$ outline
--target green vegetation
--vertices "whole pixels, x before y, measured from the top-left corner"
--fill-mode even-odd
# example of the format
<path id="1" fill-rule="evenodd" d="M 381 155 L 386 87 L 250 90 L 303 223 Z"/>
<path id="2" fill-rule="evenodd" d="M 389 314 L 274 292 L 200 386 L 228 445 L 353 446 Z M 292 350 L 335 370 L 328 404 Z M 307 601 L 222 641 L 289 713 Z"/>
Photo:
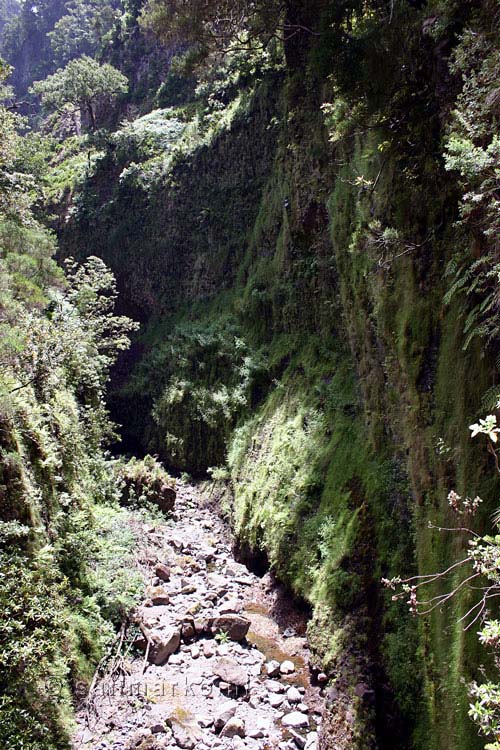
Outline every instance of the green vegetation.
<path id="1" fill-rule="evenodd" d="M 101 65 L 87 55 L 69 62 L 65 68 L 58 70 L 44 80 L 35 82 L 32 88 L 32 93 L 40 96 L 42 108 L 48 112 L 56 111 L 61 115 L 65 115 L 74 118 L 76 134 L 80 136 L 80 122 L 87 121 L 89 130 L 94 131 L 97 125 L 96 118 L 96 107 L 106 101 L 126 92 L 128 83 L 127 78 L 112 66 L 108 64 Z"/>
<path id="2" fill-rule="evenodd" d="M 23 81 L 15 75 L 16 92 L 33 87 L 49 115 L 41 125 L 50 136 L 27 131 L 27 121 L 0 106 L 0 282 L 3 462 L 10 618 L 26 635 L 19 648 L 36 652 L 31 620 L 23 626 L 26 598 L 35 585 L 34 621 L 44 612 L 40 665 L 63 692 L 56 713 L 49 699 L 34 724 L 32 704 L 41 687 L 18 703 L 6 692 L 8 724 L 48 747 L 64 746 L 69 723 L 72 680 L 86 673 L 109 630 L 130 609 L 137 580 L 115 574 L 121 548 L 133 545 L 130 510 L 167 502 L 172 482 L 152 453 L 174 470 L 203 476 L 208 470 L 223 495 L 244 556 L 266 562 L 311 611 L 309 631 L 314 667 L 325 670 L 339 697 L 324 722 L 324 746 L 471 750 L 484 744 L 468 713 L 486 736 L 498 731 L 498 674 L 460 618 L 474 602 L 455 568 L 451 586 L 460 588 L 451 604 L 416 621 L 379 582 L 448 568 L 468 548 L 462 535 L 443 536 L 436 528 L 456 525 L 450 489 L 457 497 L 478 497 L 477 532 L 487 540 L 498 503 L 492 450 L 481 454 L 468 439 L 467 426 L 485 413 L 498 418 L 499 36 L 496 2 L 461 3 L 453 1 L 25 3 L 16 18 L 6 5 L 3 49 L 23 60 L 21 39 L 30 31 L 40 42 Z M 103 451 L 115 433 L 103 401 L 111 364 L 118 358 L 111 385 L 112 415 L 122 422 L 125 446 L 149 455 L 112 466 Z M 128 353 L 129 323 L 112 311 L 118 287 L 121 309 L 145 322 Z M 19 656 L 5 629 L 6 665 L 15 680 Z M 495 646 L 497 628 L 493 614 L 482 630 L 481 642 Z M 61 257 L 76 257 L 64 274 L 53 259 L 58 236 Z M 23 569 L 22 586 L 12 594 L 14 570 Z M 443 581 L 432 580 L 430 597 L 443 594 Z M 2 96 L 11 103 L 14 93 L 3 85 Z M 63 649 L 63 623 L 72 623 Z"/>

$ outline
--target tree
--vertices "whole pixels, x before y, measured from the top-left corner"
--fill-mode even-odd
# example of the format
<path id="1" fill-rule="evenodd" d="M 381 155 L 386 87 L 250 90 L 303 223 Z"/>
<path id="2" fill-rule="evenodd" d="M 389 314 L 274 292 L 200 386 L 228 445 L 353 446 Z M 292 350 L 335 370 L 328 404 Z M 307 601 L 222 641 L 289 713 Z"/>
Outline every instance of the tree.
<path id="1" fill-rule="evenodd" d="M 67 13 L 58 20 L 53 29 L 48 35 L 57 60 L 66 63 L 73 58 L 83 55 L 91 55 L 101 48 L 105 35 L 112 30 L 118 18 L 118 12 L 112 3 L 101 0 L 72 0 L 67 7 Z"/>
<path id="2" fill-rule="evenodd" d="M 204 54 L 223 54 L 229 50 L 250 49 L 260 46 L 267 47 L 273 40 L 286 41 L 300 33 L 314 34 L 311 28 L 300 20 L 298 15 L 290 10 L 293 3 L 282 0 L 254 0 L 250 3 L 243 0 L 147 0 L 141 15 L 141 25 L 157 34 L 164 42 L 171 44 L 185 44 L 196 47 Z"/>
<path id="3" fill-rule="evenodd" d="M 96 127 L 96 110 L 98 103 L 109 102 L 119 95 L 126 92 L 128 88 L 128 80 L 120 71 L 108 64 L 101 65 L 96 61 L 86 55 L 77 59 L 70 61 L 66 67 L 58 70 L 44 80 L 35 82 L 32 87 L 31 92 L 41 97 L 41 103 L 43 108 L 48 111 L 64 112 L 70 110 L 77 121 L 77 113 L 82 118 L 87 117 L 90 129 L 94 131 Z"/>

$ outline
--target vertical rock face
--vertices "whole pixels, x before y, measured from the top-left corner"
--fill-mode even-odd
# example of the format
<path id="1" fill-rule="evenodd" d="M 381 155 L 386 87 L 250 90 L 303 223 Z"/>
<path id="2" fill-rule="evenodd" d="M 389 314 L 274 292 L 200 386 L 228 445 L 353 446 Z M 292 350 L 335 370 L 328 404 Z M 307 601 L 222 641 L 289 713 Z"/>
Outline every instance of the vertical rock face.
<path id="1" fill-rule="evenodd" d="M 449 284 L 443 273 L 457 246 L 458 191 L 455 177 L 442 169 L 441 142 L 455 94 L 443 53 L 451 38 L 438 43 L 425 31 L 423 11 L 407 3 L 395 24 L 375 16 L 362 34 L 346 37 L 339 7 L 291 2 L 289 20 L 305 28 L 286 43 L 287 75 L 274 72 L 254 86 L 251 106 L 242 109 L 230 128 L 173 166 L 170 183 L 136 186 L 118 180 L 120 165 L 103 162 L 82 192 L 82 207 L 61 231 L 66 252 L 80 255 L 88 245 L 116 269 L 126 304 L 143 318 L 147 332 L 138 351 L 138 380 L 116 399 L 117 415 L 132 416 L 135 440 L 165 456 L 175 468 L 200 472 L 229 460 L 229 470 L 221 473 L 219 488 L 232 488 L 233 517 L 243 548 L 262 555 L 290 588 L 309 603 L 315 673 L 336 677 L 336 696 L 323 741 L 325 749 L 346 737 L 353 747 L 390 746 L 463 750 L 476 745 L 473 727 L 468 723 L 466 690 L 449 676 L 464 669 L 473 636 L 458 634 L 451 612 L 438 613 L 419 629 L 379 587 L 379 579 L 416 570 L 424 573 L 453 560 L 453 551 L 428 528 L 429 521 L 447 526 L 446 493 L 463 476 L 492 504 L 493 498 L 480 476 L 483 468 L 469 449 L 467 426 L 491 380 L 492 363 L 473 349 L 464 353 L 460 309 L 442 302 Z M 435 450 L 440 438 L 457 448 L 450 459 Z M 234 349 L 221 347 L 228 339 L 238 341 Z M 211 338 L 216 323 L 221 325 L 221 336 Z M 262 356 L 262 369 L 249 367 Z"/>

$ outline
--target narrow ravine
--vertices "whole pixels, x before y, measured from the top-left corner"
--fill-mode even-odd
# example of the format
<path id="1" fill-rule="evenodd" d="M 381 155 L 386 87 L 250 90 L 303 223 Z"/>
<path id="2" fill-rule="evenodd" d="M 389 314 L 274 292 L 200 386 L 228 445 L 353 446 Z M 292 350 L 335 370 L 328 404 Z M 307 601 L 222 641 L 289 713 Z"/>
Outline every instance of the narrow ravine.
<path id="1" fill-rule="evenodd" d="M 78 726 L 73 747 L 101 750 L 156 750 L 171 748 L 224 750 L 228 748 L 311 750 L 317 747 L 323 700 L 320 685 L 311 685 L 304 617 L 283 593 L 270 574 L 260 578 L 236 561 L 232 552 L 231 533 L 208 498 L 196 487 L 179 482 L 174 515 L 163 523 L 144 527 L 137 553 L 137 562 L 145 576 L 144 598 L 127 633 L 122 632 L 78 714 Z"/>

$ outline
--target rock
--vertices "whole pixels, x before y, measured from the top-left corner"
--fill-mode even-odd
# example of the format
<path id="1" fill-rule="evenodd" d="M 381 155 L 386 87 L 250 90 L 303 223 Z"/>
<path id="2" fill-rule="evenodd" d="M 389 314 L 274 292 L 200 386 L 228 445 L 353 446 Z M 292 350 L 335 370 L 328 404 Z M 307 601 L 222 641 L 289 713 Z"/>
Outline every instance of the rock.
<path id="1" fill-rule="evenodd" d="M 149 644 L 148 660 L 155 665 L 161 666 L 167 661 L 168 657 L 176 651 L 180 644 L 180 630 L 173 627 L 169 627 L 162 630 L 147 629 L 142 624 L 141 629 L 145 637 Z"/>
<path id="2" fill-rule="evenodd" d="M 165 484 L 162 484 L 155 499 L 155 501 L 158 506 L 163 513 L 170 513 L 175 508 L 176 492 L 172 488 Z"/>
<path id="3" fill-rule="evenodd" d="M 230 658 L 222 658 L 216 662 L 213 668 L 213 674 L 220 678 L 223 682 L 240 687 L 245 687 L 249 680 L 249 676 L 246 670 Z"/>
<path id="4" fill-rule="evenodd" d="M 240 600 L 235 599 L 231 599 L 226 602 L 222 603 L 219 608 L 220 614 L 236 613 L 240 612 L 242 608 L 242 604 L 241 604 Z"/>
<path id="5" fill-rule="evenodd" d="M 271 660 L 265 664 L 264 668 L 264 672 L 271 678 L 279 675 L 280 671 L 280 663 L 274 660 Z"/>
<path id="6" fill-rule="evenodd" d="M 283 694 L 271 693 L 268 696 L 268 701 L 272 708 L 278 708 L 283 704 L 285 700 L 285 696 Z"/>
<path id="7" fill-rule="evenodd" d="M 225 632 L 232 641 L 240 641 L 244 640 L 250 627 L 250 620 L 238 614 L 225 614 L 214 618 L 212 626 L 212 631 L 214 634 L 218 633 Z"/>
<path id="8" fill-rule="evenodd" d="M 245 725 L 242 719 L 235 717 L 231 717 L 224 726 L 221 732 L 221 737 L 225 737 L 229 738 L 238 737 L 243 738 L 246 736 Z"/>
<path id="9" fill-rule="evenodd" d="M 188 595 L 192 594 L 196 592 L 197 588 L 194 584 L 190 584 L 189 585 L 183 586 L 180 592 L 180 593 L 184 595 Z"/>
<path id="10" fill-rule="evenodd" d="M 324 672 L 320 672 L 317 677 L 317 680 L 320 685 L 324 685 L 328 681 L 328 677 Z"/>
<path id="11" fill-rule="evenodd" d="M 286 660 L 280 664 L 279 669 L 280 673 L 284 675 L 290 674 L 294 672 L 295 671 L 295 667 L 294 663 L 288 660 Z"/>
<path id="12" fill-rule="evenodd" d="M 161 581 L 168 582 L 170 579 L 170 568 L 166 564 L 162 563 L 158 563 L 155 567 L 155 574 Z"/>
<path id="13" fill-rule="evenodd" d="M 216 715 L 214 721 L 214 729 L 220 732 L 230 719 L 233 718 L 236 712 L 238 705 L 237 701 L 231 701 L 231 702 L 224 704 Z"/>
<path id="14" fill-rule="evenodd" d="M 194 627 L 196 635 L 200 636 L 201 635 L 206 634 L 210 632 L 210 623 L 209 619 L 205 618 L 196 618 L 194 621 Z"/>
<path id="15" fill-rule="evenodd" d="M 292 686 L 287 691 L 286 695 L 287 699 L 291 704 L 300 703 L 302 699 L 301 693 L 299 691 L 296 687 Z"/>
<path id="16" fill-rule="evenodd" d="M 290 734 L 293 741 L 296 747 L 300 750 L 304 750 L 304 749 L 306 745 L 306 740 L 303 736 L 292 730 L 290 730 Z"/>
<path id="17" fill-rule="evenodd" d="M 158 721 L 150 725 L 150 730 L 152 734 L 161 734 L 166 732 L 166 725 L 162 722 Z"/>
<path id="18" fill-rule="evenodd" d="M 296 709 L 300 712 L 304 713 L 308 713 L 309 711 L 309 709 L 307 705 L 306 704 L 301 702 L 302 703 L 297 704 Z"/>
<path id="19" fill-rule="evenodd" d="M 200 656 L 200 649 L 198 645 L 192 645 L 190 651 L 192 659 L 198 659 Z"/>
<path id="20" fill-rule="evenodd" d="M 193 623 L 182 623 L 182 639 L 186 642 L 190 641 L 195 637 L 196 633 Z"/>
<path id="21" fill-rule="evenodd" d="M 202 733 L 198 727 L 188 723 L 182 722 L 174 717 L 171 717 L 168 721 L 171 727 L 174 739 L 178 746 L 184 750 L 192 750 L 197 747 L 202 738 Z"/>
<path id="22" fill-rule="evenodd" d="M 285 690 L 284 686 L 281 682 L 274 680 L 268 680 L 265 682 L 265 686 L 268 691 L 272 693 L 281 693 Z"/>
<path id="23" fill-rule="evenodd" d="M 298 711 L 294 711 L 282 717 L 282 722 L 285 727 L 296 728 L 301 728 L 309 726 L 309 720 L 308 716 Z"/>
<path id="24" fill-rule="evenodd" d="M 209 573 L 207 577 L 207 582 L 209 587 L 217 592 L 218 596 L 223 596 L 227 594 L 228 588 L 227 581 L 225 577 L 215 573 Z"/>
<path id="25" fill-rule="evenodd" d="M 203 547 L 200 551 L 199 556 L 207 563 L 214 562 L 216 554 L 216 550 L 212 547 Z"/>
<path id="26" fill-rule="evenodd" d="M 151 586 L 146 588 L 146 596 L 151 602 L 155 606 L 163 605 L 167 605 L 171 602 L 168 593 L 162 586 L 156 587 Z"/>
<path id="27" fill-rule="evenodd" d="M 206 658 L 210 658 L 214 656 L 215 654 L 216 648 L 212 641 L 205 641 L 203 644 L 203 651 L 204 655 Z"/>
<path id="28" fill-rule="evenodd" d="M 309 732 L 306 736 L 306 741 L 305 750 L 315 750 L 317 746 L 318 736 L 319 735 L 315 732 Z"/>

